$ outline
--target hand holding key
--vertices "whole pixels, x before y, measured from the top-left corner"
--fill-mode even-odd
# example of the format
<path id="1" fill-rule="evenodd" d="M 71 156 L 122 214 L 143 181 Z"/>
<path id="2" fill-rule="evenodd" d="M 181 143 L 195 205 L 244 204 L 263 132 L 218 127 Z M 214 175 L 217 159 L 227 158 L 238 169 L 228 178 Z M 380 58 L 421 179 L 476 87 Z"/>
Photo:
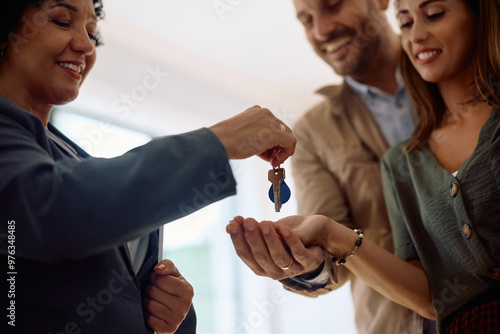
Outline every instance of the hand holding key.
<path id="1" fill-rule="evenodd" d="M 267 109 L 255 106 L 248 109 L 244 112 L 214 125 L 209 128 L 218 138 L 226 150 L 229 159 L 244 159 L 256 155 L 268 162 L 272 156 L 271 163 L 273 166 L 277 166 L 285 161 L 290 156 L 294 153 L 296 142 L 296 138 L 292 133 L 291 129 L 286 126 Z"/>

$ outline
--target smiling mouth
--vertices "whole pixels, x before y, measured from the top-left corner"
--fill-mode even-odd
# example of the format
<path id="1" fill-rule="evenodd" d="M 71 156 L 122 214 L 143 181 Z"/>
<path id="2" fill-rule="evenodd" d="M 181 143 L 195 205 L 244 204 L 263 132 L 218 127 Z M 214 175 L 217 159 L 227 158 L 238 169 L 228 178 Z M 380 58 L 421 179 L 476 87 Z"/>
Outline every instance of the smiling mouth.
<path id="1" fill-rule="evenodd" d="M 422 52 L 418 54 L 417 55 L 417 59 L 422 60 L 426 60 L 442 52 L 441 50 L 436 50 L 427 52 Z"/>
<path id="2" fill-rule="evenodd" d="M 65 68 L 69 69 L 78 74 L 81 74 L 83 69 L 82 66 L 78 66 L 70 63 L 61 62 L 57 62 L 58 65 L 64 68 Z"/>
<path id="3" fill-rule="evenodd" d="M 340 50 L 352 42 L 353 38 L 349 36 L 344 37 L 331 42 L 325 43 L 319 48 L 324 52 L 329 53 L 334 53 Z"/>

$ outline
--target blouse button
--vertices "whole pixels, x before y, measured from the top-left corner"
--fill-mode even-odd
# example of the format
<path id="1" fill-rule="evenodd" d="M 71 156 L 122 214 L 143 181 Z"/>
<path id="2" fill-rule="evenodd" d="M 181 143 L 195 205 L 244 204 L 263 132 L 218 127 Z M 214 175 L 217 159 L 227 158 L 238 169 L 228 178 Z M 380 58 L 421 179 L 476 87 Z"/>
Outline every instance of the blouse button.
<path id="1" fill-rule="evenodd" d="M 500 280 L 500 268 L 494 268 L 490 270 L 489 275 L 491 278 L 496 280 Z"/>
<path id="2" fill-rule="evenodd" d="M 470 225 L 466 224 L 464 224 L 462 228 L 462 234 L 464 238 L 469 239 L 471 238 L 472 234 L 472 229 Z"/>
<path id="3" fill-rule="evenodd" d="M 451 197 L 455 197 L 457 196 L 459 191 L 459 187 L 457 183 L 452 183 L 451 187 L 450 188 L 450 195 Z"/>

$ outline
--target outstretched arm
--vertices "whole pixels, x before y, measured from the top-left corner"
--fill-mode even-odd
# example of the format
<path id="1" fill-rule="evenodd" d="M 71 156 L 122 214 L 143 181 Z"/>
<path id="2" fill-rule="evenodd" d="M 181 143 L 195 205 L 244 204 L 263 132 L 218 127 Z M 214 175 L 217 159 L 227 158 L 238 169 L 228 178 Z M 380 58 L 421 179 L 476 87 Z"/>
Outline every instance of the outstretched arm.
<path id="1" fill-rule="evenodd" d="M 350 257 L 345 265 L 351 272 L 360 278 L 377 291 L 395 302 L 413 310 L 426 318 L 435 319 L 436 315 L 432 303 L 432 299 L 428 279 L 422 267 L 416 262 L 410 263 L 399 258 L 365 238 L 353 257 Z M 290 216 L 275 223 L 276 229 L 291 250 L 301 246 L 297 242 L 307 246 L 320 246 L 331 255 L 340 258 L 347 256 L 353 249 L 358 236 L 354 231 L 324 216 Z"/>

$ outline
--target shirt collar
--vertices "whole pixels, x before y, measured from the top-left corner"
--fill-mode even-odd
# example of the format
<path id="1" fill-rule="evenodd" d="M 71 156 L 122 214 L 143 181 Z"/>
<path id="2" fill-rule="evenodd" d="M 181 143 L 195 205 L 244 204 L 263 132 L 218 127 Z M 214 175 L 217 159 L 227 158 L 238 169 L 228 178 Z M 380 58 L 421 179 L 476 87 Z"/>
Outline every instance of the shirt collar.
<path id="1" fill-rule="evenodd" d="M 367 97 L 368 98 L 374 98 L 378 96 L 383 96 L 393 98 L 386 93 L 379 89 L 378 88 L 361 83 L 355 80 L 350 76 L 345 76 L 345 81 L 353 90 L 359 96 L 363 98 Z M 404 83 L 399 67 L 395 74 L 398 85 L 398 87 L 395 97 L 404 89 Z"/>

